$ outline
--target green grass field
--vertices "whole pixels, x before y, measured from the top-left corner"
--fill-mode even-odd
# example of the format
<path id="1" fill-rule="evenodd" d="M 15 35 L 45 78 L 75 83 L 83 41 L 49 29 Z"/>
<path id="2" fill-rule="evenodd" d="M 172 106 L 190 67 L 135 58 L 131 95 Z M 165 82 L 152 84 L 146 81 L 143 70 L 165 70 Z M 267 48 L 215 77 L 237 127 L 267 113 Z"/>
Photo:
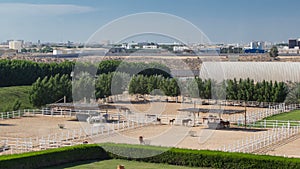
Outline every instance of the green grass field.
<path id="1" fill-rule="evenodd" d="M 12 87 L 0 87 L 0 112 L 7 111 L 11 111 L 12 109 L 13 103 L 14 105 L 15 100 L 19 99 L 20 103 L 21 101 L 21 105 L 20 109 L 30 109 L 35 107 L 30 103 L 29 98 L 29 93 L 31 86 L 14 86 Z"/>
<path id="2" fill-rule="evenodd" d="M 300 121 L 300 110 L 295 110 L 293 111 L 284 113 L 272 116 L 265 118 L 262 120 L 256 122 L 255 125 L 257 127 L 263 127 L 264 125 L 264 120 L 268 120 L 267 123 L 268 127 L 276 126 L 281 127 L 282 125 L 287 126 L 287 121 L 293 121 L 291 122 L 290 122 L 290 126 L 299 126 L 300 124 L 299 122 L 294 122 L 296 121 Z M 277 120 L 277 125 L 276 123 Z"/>
<path id="3" fill-rule="evenodd" d="M 300 110 L 296 110 L 289 112 L 276 115 L 269 117 L 266 118 L 266 120 L 278 120 L 289 121 L 287 120 L 292 121 L 300 121 Z"/>
<path id="4" fill-rule="evenodd" d="M 61 168 L 70 169 L 116 169 L 117 167 L 117 165 L 124 165 L 125 169 L 162 169 L 160 168 L 167 169 L 194 169 L 196 168 L 188 167 L 178 166 L 163 164 L 159 164 L 140 162 L 114 159 L 112 160 L 107 160 L 96 162 L 82 163 L 75 163 L 59 166 L 48 168 L 46 169 L 63 169 Z"/>

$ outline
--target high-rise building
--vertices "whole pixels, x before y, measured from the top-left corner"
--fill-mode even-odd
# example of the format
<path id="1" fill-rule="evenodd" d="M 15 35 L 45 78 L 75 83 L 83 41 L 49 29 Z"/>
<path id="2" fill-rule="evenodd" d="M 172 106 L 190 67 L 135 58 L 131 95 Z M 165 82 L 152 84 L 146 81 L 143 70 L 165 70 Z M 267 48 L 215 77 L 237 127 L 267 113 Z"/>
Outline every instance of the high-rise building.
<path id="1" fill-rule="evenodd" d="M 297 45 L 298 47 L 298 40 L 296 39 L 289 39 L 289 48 L 292 49 L 296 47 Z"/>
<path id="2" fill-rule="evenodd" d="M 9 41 L 9 49 L 18 50 L 16 51 L 21 52 L 21 50 L 23 46 L 23 42 L 21 41 L 17 41 L 13 40 L 15 41 Z"/>

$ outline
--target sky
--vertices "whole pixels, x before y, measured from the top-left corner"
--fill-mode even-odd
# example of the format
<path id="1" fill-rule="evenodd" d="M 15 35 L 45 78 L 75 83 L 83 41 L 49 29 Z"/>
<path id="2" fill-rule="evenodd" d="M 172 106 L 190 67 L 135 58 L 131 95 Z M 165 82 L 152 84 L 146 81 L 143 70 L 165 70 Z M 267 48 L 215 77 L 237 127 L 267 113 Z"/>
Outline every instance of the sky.
<path id="1" fill-rule="evenodd" d="M 137 13 L 148 12 L 160 12 L 178 16 L 192 23 L 198 28 L 214 43 L 247 43 L 251 41 L 261 40 L 271 42 L 287 42 L 288 39 L 300 37 L 300 30 L 299 12 L 300 0 L 84 0 L 25 0 L 0 0 L 0 42 L 12 39 L 22 39 L 26 41 L 57 42 L 64 42 L 68 41 L 79 42 L 85 42 L 100 28 L 118 18 Z M 176 24 L 170 29 L 177 29 Z"/>

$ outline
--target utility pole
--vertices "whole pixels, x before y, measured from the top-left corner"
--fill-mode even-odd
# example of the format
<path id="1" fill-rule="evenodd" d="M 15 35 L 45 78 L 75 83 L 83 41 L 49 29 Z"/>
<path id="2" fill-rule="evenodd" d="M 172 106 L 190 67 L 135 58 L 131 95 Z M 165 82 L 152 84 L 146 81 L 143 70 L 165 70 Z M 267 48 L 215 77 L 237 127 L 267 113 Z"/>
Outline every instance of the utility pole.
<path id="1" fill-rule="evenodd" d="M 246 106 L 247 108 L 246 104 L 246 100 L 244 103 L 244 106 L 245 110 L 243 111 L 245 111 L 244 115 L 245 121 L 245 130 L 247 127 L 247 111 Z"/>

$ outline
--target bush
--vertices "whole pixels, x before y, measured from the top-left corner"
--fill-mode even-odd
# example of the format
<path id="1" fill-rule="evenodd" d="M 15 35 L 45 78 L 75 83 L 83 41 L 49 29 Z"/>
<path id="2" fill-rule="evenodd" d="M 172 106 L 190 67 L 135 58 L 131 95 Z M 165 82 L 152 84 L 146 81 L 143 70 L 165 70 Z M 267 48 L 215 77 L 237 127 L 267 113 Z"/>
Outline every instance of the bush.
<path id="1" fill-rule="evenodd" d="M 16 168 L 31 169 L 58 165 L 80 161 L 89 160 L 95 160 L 120 159 L 140 161 L 154 163 L 163 163 L 172 165 L 176 165 L 194 167 L 206 167 L 228 169 L 253 168 L 268 169 L 278 168 L 287 169 L 300 168 L 300 159 L 296 158 L 288 158 L 272 156 L 237 153 L 232 153 L 216 151 L 200 150 L 194 150 L 174 148 L 169 149 L 165 147 L 148 146 L 134 145 L 118 144 L 104 143 L 106 144 L 95 145 L 84 145 L 69 147 L 48 150 L 14 155 L 0 156 L 0 168 L 10 169 L 11 168 Z M 136 158 L 141 152 L 144 156 L 146 152 L 148 155 L 160 154 L 155 156 L 144 158 Z M 110 153 L 115 152 L 116 154 Z"/>
<path id="2" fill-rule="evenodd" d="M 112 149 L 118 153 L 114 154 L 108 152 L 110 157 L 114 158 L 118 158 L 130 160 L 134 160 L 146 162 L 157 163 L 164 163 L 174 165 L 186 166 L 193 167 L 207 167 L 227 169 L 254 168 L 266 169 L 279 168 L 285 168 L 289 169 L 294 168 L 300 168 L 300 159 L 287 158 L 263 155 L 259 155 L 239 153 L 232 153 L 216 151 L 200 150 L 192 150 L 186 149 L 172 148 L 167 151 L 163 152 L 162 150 L 166 150 L 166 148 L 160 147 L 129 145 L 119 145 L 113 144 L 111 145 L 107 144 L 102 146 L 107 150 Z M 161 151 L 162 153 L 156 156 L 145 158 L 137 159 L 131 158 L 134 153 L 142 152 L 144 153 L 147 149 L 149 153 L 150 152 L 156 151 L 156 153 Z M 122 157 L 116 154 L 124 154 L 130 152 L 129 158 Z M 111 146 L 111 148 L 108 147 Z"/>
<path id="3" fill-rule="evenodd" d="M 58 165 L 80 161 L 93 160 L 104 160 L 109 158 L 107 154 L 100 146 L 96 145 L 81 145 L 79 146 L 67 147 L 47 150 L 35 152 L 26 153 L 22 154 L 8 155 L 0 156 L 0 168 L 7 169 L 33 169 L 45 167 Z"/>

